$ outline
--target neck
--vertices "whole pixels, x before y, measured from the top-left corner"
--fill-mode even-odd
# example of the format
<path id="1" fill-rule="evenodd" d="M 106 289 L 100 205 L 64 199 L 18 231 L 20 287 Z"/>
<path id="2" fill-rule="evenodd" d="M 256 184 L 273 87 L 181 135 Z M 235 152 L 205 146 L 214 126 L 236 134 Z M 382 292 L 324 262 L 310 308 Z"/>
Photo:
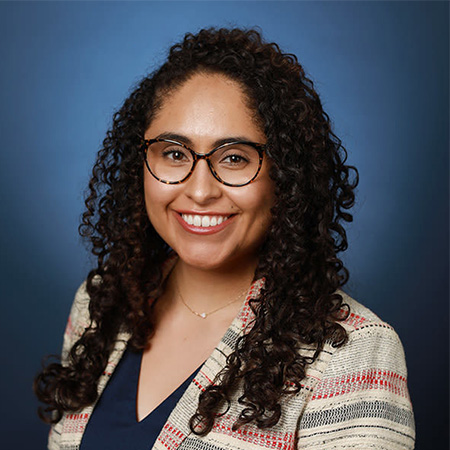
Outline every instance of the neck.
<path id="1" fill-rule="evenodd" d="M 225 305 L 232 300 L 237 299 L 228 307 L 223 310 L 236 310 L 241 304 L 253 280 L 256 267 L 257 261 L 248 262 L 228 268 L 222 268 L 214 270 L 205 270 L 201 268 L 191 266 L 179 260 L 171 274 L 169 282 L 174 288 L 174 291 L 178 290 L 189 307 L 200 313 L 208 312 Z M 180 297 L 177 301 L 181 301 Z"/>

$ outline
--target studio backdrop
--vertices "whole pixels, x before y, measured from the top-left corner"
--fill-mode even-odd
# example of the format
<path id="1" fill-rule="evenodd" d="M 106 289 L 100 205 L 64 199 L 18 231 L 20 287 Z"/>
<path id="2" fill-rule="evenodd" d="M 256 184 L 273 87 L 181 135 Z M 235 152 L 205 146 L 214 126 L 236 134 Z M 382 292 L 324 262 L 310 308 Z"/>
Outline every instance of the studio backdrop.
<path id="1" fill-rule="evenodd" d="M 448 448 L 448 79 L 448 24 L 449 6 L 447 2 L 321 2 L 283 1 L 197 2 L 0 2 L 1 155 L 0 176 L 2 199 L 1 244 L 2 364 L 1 379 L 4 414 L 2 421 L 2 448 L 45 449 L 48 428 L 38 421 L 31 385 L 44 355 L 60 352 L 63 331 L 74 293 L 93 264 L 77 234 L 89 172 L 114 113 L 139 79 L 162 63 L 169 47 L 187 32 L 210 26 L 259 27 L 267 40 L 277 42 L 285 52 L 295 53 L 317 88 L 337 134 L 349 153 L 348 163 L 356 166 L 361 174 L 354 222 L 349 228 L 349 248 L 344 257 L 352 277 L 344 290 L 392 325 L 403 340 L 409 373 L 409 386 L 416 418 L 418 450 Z"/>

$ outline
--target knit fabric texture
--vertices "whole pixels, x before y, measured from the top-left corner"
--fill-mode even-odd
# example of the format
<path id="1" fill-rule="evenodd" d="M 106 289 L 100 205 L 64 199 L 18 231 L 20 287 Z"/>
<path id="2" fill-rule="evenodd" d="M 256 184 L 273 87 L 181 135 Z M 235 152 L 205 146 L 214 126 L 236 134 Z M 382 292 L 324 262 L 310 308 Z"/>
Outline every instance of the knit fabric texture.
<path id="1" fill-rule="evenodd" d="M 407 386 L 407 373 L 403 348 L 398 336 L 391 326 L 380 320 L 376 315 L 343 292 L 338 291 L 350 308 L 350 314 L 342 324 L 348 332 L 349 341 L 339 349 L 327 344 L 313 364 L 309 365 L 299 393 L 282 398 L 282 413 L 279 423 L 268 429 L 260 429 L 254 424 L 248 424 L 233 432 L 232 426 L 242 409 L 237 400 L 243 393 L 239 389 L 233 397 L 228 412 L 217 419 L 211 432 L 202 438 L 193 434 L 189 427 L 189 420 L 196 410 L 199 394 L 211 383 L 226 364 L 227 357 L 233 350 L 239 337 L 248 330 L 254 316 L 249 305 L 250 298 L 257 298 L 265 281 L 261 279 L 253 283 L 239 312 L 217 346 L 201 368 L 171 413 L 151 450 L 290 450 L 294 449 L 335 450 L 354 449 L 401 450 L 414 449 L 415 434 L 414 419 Z M 50 429 L 48 450 L 78 450 L 83 434 L 95 404 L 76 412 L 68 412 Z M 65 331 L 62 355 L 62 364 L 67 364 L 67 353 L 89 324 L 89 297 L 83 282 L 76 295 Z M 98 393 L 101 394 L 123 354 L 130 336 L 126 333 L 119 333 L 106 369 L 98 382 Z M 305 355 L 313 355 L 312 349 L 306 346 L 300 350 Z"/>

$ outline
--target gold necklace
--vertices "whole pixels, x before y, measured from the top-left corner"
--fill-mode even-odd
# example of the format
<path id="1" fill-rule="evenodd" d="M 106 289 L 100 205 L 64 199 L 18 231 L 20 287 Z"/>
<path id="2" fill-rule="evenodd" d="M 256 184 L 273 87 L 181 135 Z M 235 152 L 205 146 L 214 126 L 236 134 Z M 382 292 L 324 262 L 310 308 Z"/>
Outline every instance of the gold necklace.
<path id="1" fill-rule="evenodd" d="M 239 295 L 234 299 L 230 301 L 224 305 L 220 307 L 208 312 L 204 312 L 200 313 L 192 309 L 187 303 L 184 299 L 179 289 L 178 284 L 175 280 L 175 285 L 177 292 L 183 303 L 188 309 L 191 313 L 203 319 L 205 319 L 212 314 L 222 309 L 223 309 L 231 304 L 236 302 L 241 298 L 243 294 L 247 292 L 248 290 L 247 288 L 239 293 Z"/>

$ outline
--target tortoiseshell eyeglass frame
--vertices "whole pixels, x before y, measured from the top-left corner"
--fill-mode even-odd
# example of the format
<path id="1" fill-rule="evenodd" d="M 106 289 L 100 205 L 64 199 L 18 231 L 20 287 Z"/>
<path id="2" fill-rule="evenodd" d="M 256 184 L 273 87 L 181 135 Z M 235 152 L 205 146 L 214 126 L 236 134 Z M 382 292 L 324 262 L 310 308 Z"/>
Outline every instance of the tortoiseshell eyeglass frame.
<path id="1" fill-rule="evenodd" d="M 245 186 L 253 182 L 257 177 L 262 167 L 263 157 L 266 146 L 265 144 L 256 143 L 248 141 L 234 141 L 219 145 L 207 153 L 203 154 L 196 152 L 183 143 L 169 139 L 157 138 L 155 139 L 143 140 L 142 148 L 143 152 L 145 165 L 152 176 L 159 181 L 165 184 L 171 185 L 180 184 L 187 180 L 192 174 L 195 169 L 197 161 L 204 159 L 206 160 L 209 168 L 214 178 L 224 185 L 234 187 L 240 187 Z M 247 182 L 240 184 L 234 184 L 228 183 L 221 179 L 214 169 L 213 165 L 210 161 L 210 158 L 216 151 L 237 144 L 243 144 L 251 146 L 257 150 L 259 157 L 258 169 L 253 177 Z M 146 155 L 149 146 L 156 142 L 165 142 L 177 145 L 182 147 L 189 151 L 192 154 L 193 160 L 192 166 L 188 174 L 182 179 L 178 181 L 167 181 L 160 178 L 153 173 L 148 163 Z"/>

